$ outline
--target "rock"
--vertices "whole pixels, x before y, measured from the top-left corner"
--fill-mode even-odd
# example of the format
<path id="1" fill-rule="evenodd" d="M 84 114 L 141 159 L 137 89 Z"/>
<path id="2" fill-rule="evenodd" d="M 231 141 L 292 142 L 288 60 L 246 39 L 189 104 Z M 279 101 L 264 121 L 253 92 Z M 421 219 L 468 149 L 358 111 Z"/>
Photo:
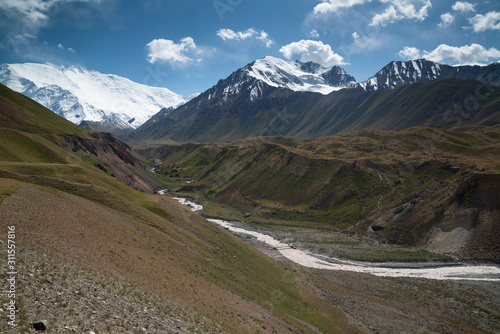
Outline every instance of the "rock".
<path id="1" fill-rule="evenodd" d="M 46 324 L 46 320 L 42 321 L 36 321 L 32 323 L 34 330 L 39 331 L 45 331 L 47 329 Z"/>

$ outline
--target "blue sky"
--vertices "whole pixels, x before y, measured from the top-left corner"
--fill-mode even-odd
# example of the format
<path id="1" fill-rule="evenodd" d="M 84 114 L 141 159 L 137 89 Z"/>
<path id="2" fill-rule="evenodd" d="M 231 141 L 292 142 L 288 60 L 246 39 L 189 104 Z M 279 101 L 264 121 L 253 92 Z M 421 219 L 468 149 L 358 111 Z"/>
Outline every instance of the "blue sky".
<path id="1" fill-rule="evenodd" d="M 268 55 L 291 60 L 315 61 L 327 66 L 340 65 L 359 82 L 365 80 L 391 61 L 424 58 L 447 64 L 487 64 L 500 60 L 500 1 L 394 0 L 196 0 L 174 1 L 162 0 L 0 0 L 0 63 L 35 62 L 68 66 L 78 65 L 104 73 L 116 74 L 140 83 L 168 88 L 176 93 L 187 95 L 206 90 L 234 71 L 252 61 Z"/>

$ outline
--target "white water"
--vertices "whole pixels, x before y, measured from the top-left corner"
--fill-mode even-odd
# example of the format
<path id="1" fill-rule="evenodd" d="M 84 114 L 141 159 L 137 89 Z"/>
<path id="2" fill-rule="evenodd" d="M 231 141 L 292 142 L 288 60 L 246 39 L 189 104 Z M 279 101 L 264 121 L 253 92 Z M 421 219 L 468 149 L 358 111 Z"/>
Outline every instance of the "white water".
<path id="1" fill-rule="evenodd" d="M 409 277 L 424 278 L 440 280 L 464 280 L 495 281 L 500 282 L 500 267 L 493 265 L 467 265 L 463 264 L 447 265 L 423 268 L 404 268 L 386 267 L 376 264 L 342 260 L 334 258 L 330 258 L 294 248 L 266 234 L 239 227 L 228 221 L 219 219 L 207 219 L 210 221 L 234 233 L 250 235 L 255 238 L 260 242 L 264 243 L 274 248 L 285 257 L 293 262 L 306 267 L 318 269 L 338 270 L 367 273 L 377 276 L 390 277 Z M 195 212 L 203 210 L 204 207 L 185 198 L 177 197 L 174 199 L 191 208 Z M 159 191 L 162 195 L 166 193 L 165 191 Z M 320 259 L 328 259 L 328 261 Z"/>
<path id="2" fill-rule="evenodd" d="M 203 211 L 204 207 L 192 201 L 187 198 L 179 197 L 173 197 L 173 199 L 177 201 L 181 204 L 187 206 L 194 212 L 199 212 Z M 168 196 L 168 189 L 162 189 L 164 190 L 159 190 L 157 193 L 164 196 Z"/>

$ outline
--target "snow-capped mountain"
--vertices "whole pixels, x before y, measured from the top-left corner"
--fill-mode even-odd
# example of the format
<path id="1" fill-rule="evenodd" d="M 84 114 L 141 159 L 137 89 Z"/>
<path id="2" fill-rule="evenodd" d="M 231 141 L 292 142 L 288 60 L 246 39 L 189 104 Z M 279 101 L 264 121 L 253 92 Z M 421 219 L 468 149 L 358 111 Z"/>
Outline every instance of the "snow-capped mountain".
<path id="1" fill-rule="evenodd" d="M 387 65 L 366 81 L 358 83 L 355 87 L 360 87 L 367 91 L 386 90 L 409 84 L 420 82 L 426 82 L 437 79 L 472 79 L 485 82 L 495 85 L 499 85 L 500 81 L 499 72 L 500 68 L 500 64 L 494 63 L 487 66 L 452 66 L 443 64 L 439 64 L 425 59 L 418 59 L 405 62 L 401 61 L 393 61 Z"/>
<path id="2" fill-rule="evenodd" d="M 281 59 L 268 56 L 262 59 L 253 62 L 242 69 L 247 75 L 265 83 L 273 87 L 287 88 L 294 91 L 304 91 L 321 93 L 325 95 L 342 88 L 348 87 L 355 83 L 355 79 L 346 73 L 345 70 L 338 66 L 328 67 L 324 67 L 319 64 L 311 62 L 304 63 L 299 61 L 285 61 Z"/>
<path id="3" fill-rule="evenodd" d="M 295 101 L 300 105 L 305 101 L 317 99 L 332 92 L 353 86 L 356 80 L 337 65 L 329 68 L 311 62 L 287 61 L 269 56 L 253 62 L 234 72 L 227 78 L 219 80 L 217 84 L 190 101 L 174 110 L 164 109 L 136 130 L 130 138 L 135 140 L 142 136 L 146 137 L 165 138 L 170 135 L 165 132 L 171 132 L 175 137 L 177 133 L 169 127 L 187 126 L 183 135 L 192 137 L 199 141 L 203 141 L 208 128 L 214 129 L 227 126 L 222 124 L 238 115 L 239 121 L 245 119 L 249 121 L 248 128 L 241 129 L 241 133 L 228 135 L 226 139 L 233 139 L 250 133 L 254 123 L 261 123 L 272 122 L 276 111 Z M 259 116 L 256 111 L 263 111 Z M 195 137 L 199 133 L 201 137 Z"/>
<path id="4" fill-rule="evenodd" d="M 12 89 L 29 97 L 76 124 L 83 123 L 100 125 L 100 130 L 109 130 L 107 131 L 134 129 L 141 125 L 160 110 L 166 107 L 174 107 L 184 103 L 187 99 L 165 88 L 152 87 L 136 83 L 128 79 L 116 75 L 104 74 L 81 67 L 72 66 L 68 68 L 47 64 L 23 63 L 25 64 L 5 64 L 0 66 L 0 82 Z"/>
<path id="5" fill-rule="evenodd" d="M 221 96 L 224 101 L 231 97 L 247 91 L 251 101 L 259 99 L 267 88 L 282 88 L 300 92 L 313 92 L 320 93 L 325 95 L 337 90 L 355 85 L 355 79 L 346 73 L 342 68 L 335 66 L 328 68 L 312 62 L 304 63 L 297 61 L 286 61 L 274 57 L 268 56 L 261 59 L 257 60 L 234 72 L 227 78 L 219 81 L 217 85 L 208 90 L 208 99 L 212 99 Z"/>

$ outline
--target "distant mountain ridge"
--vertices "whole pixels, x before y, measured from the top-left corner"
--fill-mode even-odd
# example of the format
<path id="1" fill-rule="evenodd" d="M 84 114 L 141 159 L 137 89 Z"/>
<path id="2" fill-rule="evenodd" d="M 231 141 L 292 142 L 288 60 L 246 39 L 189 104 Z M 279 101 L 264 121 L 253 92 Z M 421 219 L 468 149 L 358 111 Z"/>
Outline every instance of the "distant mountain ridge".
<path id="1" fill-rule="evenodd" d="M 460 103 L 468 96 L 475 96 L 478 85 L 491 85 L 500 86 L 500 64 L 494 63 L 488 66 L 462 66 L 454 67 L 440 64 L 423 59 L 405 62 L 391 62 L 370 79 L 359 84 L 338 65 L 328 69 L 314 63 L 288 62 L 272 57 L 266 57 L 248 64 L 189 102 L 173 110 L 164 109 L 129 136 L 129 140 L 154 142 L 163 141 L 224 141 L 264 135 L 304 136 L 317 137 L 369 127 L 380 130 L 399 130 L 418 125 L 449 128 L 453 122 L 443 122 L 444 118 L 451 118 L 447 110 L 454 110 L 454 104 Z M 496 105 L 498 88 L 485 87 Z M 467 123 L 479 122 L 484 113 L 473 119 L 463 119 Z M 488 107 L 488 119 L 495 110 Z M 403 90 L 391 92 L 398 88 Z M 387 93 L 375 95 L 370 93 Z"/>
<path id="2" fill-rule="evenodd" d="M 177 106 L 186 102 L 186 98 L 165 88 L 146 86 L 116 75 L 104 74 L 81 67 L 73 66 L 68 68 L 47 64 L 24 63 L 26 64 L 5 64 L 0 66 L 0 82 L 14 90 L 31 98 L 63 117 L 76 124 L 95 125 L 94 129 L 111 132 L 132 130 L 141 125 L 160 110 L 166 107 Z"/>
<path id="3" fill-rule="evenodd" d="M 297 115 L 301 118 L 316 117 L 319 109 L 315 105 L 321 100 L 329 100 L 343 112 L 348 114 L 359 107 L 358 103 L 366 98 L 361 91 L 370 92 L 392 90 L 399 87 L 441 79 L 471 79 L 500 87 L 500 63 L 494 63 L 487 66 L 449 66 L 422 59 L 407 61 L 393 61 L 367 80 L 359 83 L 340 66 L 326 67 L 312 62 L 288 61 L 269 56 L 249 63 L 201 94 L 183 97 L 164 88 L 148 87 L 114 75 L 107 75 L 75 66 L 68 68 L 39 64 L 5 64 L 0 67 L 0 82 L 25 95 L 32 98 L 72 122 L 91 129 L 112 133 L 120 138 L 143 139 L 149 138 L 188 141 L 207 141 L 228 140 L 263 134 L 282 110 L 298 110 L 309 115 Z M 316 136 L 325 132 L 309 129 L 304 124 L 302 130 L 284 131 L 285 135 L 307 135 Z M 320 103 L 322 112 L 328 107 Z M 336 125 L 334 131 L 344 131 Z M 357 120 L 360 125 L 366 120 Z M 392 130 L 385 126 L 379 129 Z M 330 94 L 339 98 L 328 98 Z M 355 100 L 346 100 L 347 96 Z"/>
<path id="4" fill-rule="evenodd" d="M 356 88 L 361 88 L 367 91 L 394 89 L 401 86 L 419 82 L 425 82 L 437 79 L 471 79 L 489 83 L 490 84 L 500 86 L 500 63 L 493 63 L 487 66 L 453 66 L 440 64 L 424 59 L 405 61 L 393 61 L 384 67 L 373 76 L 362 82 L 352 86 Z"/>

